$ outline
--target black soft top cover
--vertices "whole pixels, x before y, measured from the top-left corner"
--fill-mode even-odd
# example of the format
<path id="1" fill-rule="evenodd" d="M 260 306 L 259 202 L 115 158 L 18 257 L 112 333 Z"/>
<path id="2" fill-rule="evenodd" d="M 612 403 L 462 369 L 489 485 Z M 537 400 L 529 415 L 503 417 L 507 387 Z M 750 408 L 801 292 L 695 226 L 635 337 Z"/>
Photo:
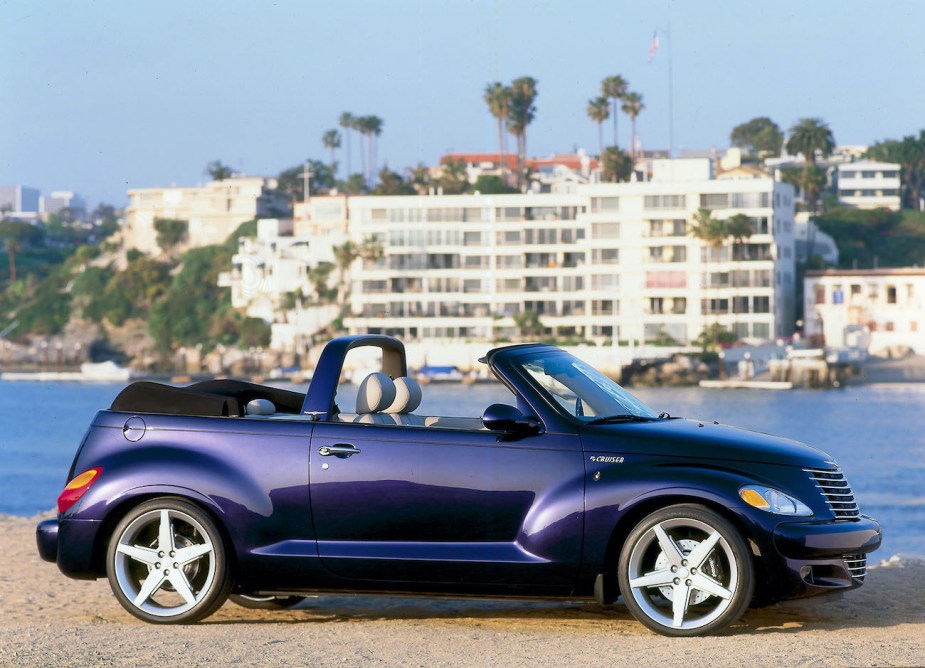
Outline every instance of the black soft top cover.
<path id="1" fill-rule="evenodd" d="M 135 382 L 123 389 L 113 402 L 111 409 L 122 412 L 221 417 L 235 417 L 243 415 L 246 404 L 255 399 L 267 399 L 275 405 L 277 412 L 296 414 L 301 412 L 304 395 L 297 392 L 235 380 L 212 380 L 200 382 L 186 387 L 176 387 L 148 381 Z"/>

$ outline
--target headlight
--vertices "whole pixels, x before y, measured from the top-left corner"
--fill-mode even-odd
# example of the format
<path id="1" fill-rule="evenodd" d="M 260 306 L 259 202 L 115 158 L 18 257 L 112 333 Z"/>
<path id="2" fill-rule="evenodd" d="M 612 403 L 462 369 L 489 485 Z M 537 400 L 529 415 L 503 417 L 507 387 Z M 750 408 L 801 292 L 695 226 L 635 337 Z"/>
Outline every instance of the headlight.
<path id="1" fill-rule="evenodd" d="M 812 516 L 812 511 L 807 506 L 797 499 L 775 489 L 756 485 L 748 485 L 740 488 L 739 495 L 748 505 L 775 514 L 797 516 Z"/>

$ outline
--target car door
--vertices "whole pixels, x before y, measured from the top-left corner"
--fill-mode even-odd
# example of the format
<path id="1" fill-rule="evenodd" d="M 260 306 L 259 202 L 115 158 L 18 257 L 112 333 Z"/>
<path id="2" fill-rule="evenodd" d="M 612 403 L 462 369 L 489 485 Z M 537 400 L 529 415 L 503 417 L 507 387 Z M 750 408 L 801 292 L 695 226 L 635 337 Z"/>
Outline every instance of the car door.
<path id="1" fill-rule="evenodd" d="M 501 433 L 484 430 L 333 422 L 315 424 L 310 453 L 310 495 L 319 556 L 325 567 L 338 576 L 371 581 L 496 583 L 559 586 L 570 585 L 576 573 L 581 550 L 584 479 L 583 461 L 577 434 L 542 434 L 508 442 Z"/>

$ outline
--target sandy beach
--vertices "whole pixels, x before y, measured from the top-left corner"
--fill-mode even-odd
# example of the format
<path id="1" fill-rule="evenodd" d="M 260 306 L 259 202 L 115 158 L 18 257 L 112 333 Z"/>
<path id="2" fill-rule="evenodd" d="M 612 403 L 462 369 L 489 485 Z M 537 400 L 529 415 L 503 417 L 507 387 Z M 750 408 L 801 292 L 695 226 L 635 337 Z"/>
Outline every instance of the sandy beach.
<path id="1" fill-rule="evenodd" d="M 872 568 L 864 588 L 845 594 L 784 603 L 750 612 L 723 635 L 709 638 L 669 639 L 654 635 L 632 619 L 622 605 L 607 609 L 588 603 L 447 600 L 439 599 L 322 596 L 309 598 L 294 610 L 282 612 L 252 611 L 227 603 L 216 615 L 194 626 L 148 626 L 121 610 L 104 579 L 92 582 L 69 580 L 35 553 L 34 519 L 0 516 L 0 666 L 60 665 L 75 666 L 225 665 L 314 666 L 377 665 L 393 666 L 643 665 L 870 666 L 925 665 L 925 561 L 893 560 Z"/>

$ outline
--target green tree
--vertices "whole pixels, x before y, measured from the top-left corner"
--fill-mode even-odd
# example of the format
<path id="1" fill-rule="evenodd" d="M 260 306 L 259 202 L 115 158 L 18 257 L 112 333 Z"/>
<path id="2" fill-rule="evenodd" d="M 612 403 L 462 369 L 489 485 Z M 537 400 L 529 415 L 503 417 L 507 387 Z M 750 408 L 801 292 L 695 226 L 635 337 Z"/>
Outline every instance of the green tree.
<path id="1" fill-rule="evenodd" d="M 421 195 L 426 194 L 433 185 L 433 181 L 430 172 L 430 168 L 422 163 L 420 163 L 410 170 L 410 181 L 416 193 Z"/>
<path id="2" fill-rule="evenodd" d="M 888 140 L 874 144 L 867 152 L 867 158 L 879 161 L 899 164 L 901 168 L 900 173 L 903 205 L 908 208 L 918 209 L 923 196 L 925 196 L 925 130 L 921 130 L 918 136 L 912 135 L 906 136 L 901 140 Z"/>
<path id="3" fill-rule="evenodd" d="M 415 190 L 411 183 L 405 180 L 399 173 L 389 170 L 386 165 L 379 171 L 379 180 L 378 184 L 374 190 L 374 194 L 381 195 L 415 195 Z"/>
<path id="4" fill-rule="evenodd" d="M 367 194 L 369 191 L 365 177 L 361 173 L 356 173 L 349 176 L 347 180 L 341 184 L 341 189 L 345 194 L 354 195 Z"/>
<path id="5" fill-rule="evenodd" d="M 328 285 L 329 278 L 335 267 L 334 263 L 328 262 L 321 262 L 309 270 L 308 277 L 311 284 L 320 304 L 325 304 L 330 301 L 331 291 Z"/>
<path id="6" fill-rule="evenodd" d="M 602 166 L 602 176 L 604 181 L 615 182 L 629 182 L 632 176 L 634 165 L 632 158 L 623 151 L 616 147 L 609 147 L 604 150 L 601 162 Z"/>
<path id="7" fill-rule="evenodd" d="M 725 221 L 726 236 L 732 240 L 733 268 L 731 286 L 733 292 L 733 299 L 732 310 L 734 321 L 734 331 L 738 334 L 738 328 L 736 302 L 738 295 L 736 294 L 737 282 L 738 263 L 742 261 L 742 245 L 754 232 L 753 220 L 746 215 L 741 213 L 734 215 Z"/>
<path id="8" fill-rule="evenodd" d="M 500 194 L 516 192 L 515 190 L 505 184 L 501 177 L 493 174 L 482 174 L 477 177 L 476 181 L 472 187 L 473 190 L 481 194 Z"/>
<path id="9" fill-rule="evenodd" d="M 637 141 L 636 125 L 637 119 L 641 112 L 645 107 L 643 100 L 642 95 L 636 92 L 627 92 L 622 99 L 621 110 L 630 117 L 631 123 L 631 154 L 634 159 L 636 156 L 636 147 Z"/>
<path id="10" fill-rule="evenodd" d="M 438 185 L 443 189 L 444 194 L 461 194 L 467 192 L 470 186 L 467 175 L 465 162 L 459 160 L 445 160 L 442 165 L 442 173 L 438 181 Z"/>
<path id="11" fill-rule="evenodd" d="M 730 137 L 731 144 L 746 151 L 748 156 L 756 158 L 766 155 L 779 155 L 783 144 L 783 134 L 779 126 L 767 117 L 756 117 L 748 121 L 735 126 L 731 132 Z"/>
<path id="12" fill-rule="evenodd" d="M 537 95 L 537 80 L 531 77 L 519 77 L 512 82 L 508 116 L 508 130 L 517 139 L 518 157 L 518 177 L 517 182 L 521 191 L 526 191 L 526 168 L 527 130 L 530 123 L 534 120 L 536 112 L 535 102 Z"/>
<path id="13" fill-rule="evenodd" d="M 188 236 L 189 225 L 187 221 L 175 219 L 155 218 L 154 223 L 154 227 L 157 234 L 156 240 L 158 245 L 164 252 L 169 253 L 177 246 L 186 240 Z"/>
<path id="14" fill-rule="evenodd" d="M 807 164 L 815 165 L 817 152 L 823 157 L 829 156 L 834 148 L 835 142 L 832 131 L 822 119 L 814 118 L 804 118 L 790 128 L 789 132 L 790 136 L 786 143 L 787 152 L 793 155 L 802 154 Z"/>
<path id="15" fill-rule="evenodd" d="M 529 339 L 541 336 L 545 329 L 538 314 L 532 310 L 528 309 L 516 314 L 513 318 L 514 322 L 518 329 L 521 337 L 524 339 Z"/>
<path id="16" fill-rule="evenodd" d="M 599 152 L 598 156 L 603 156 L 603 123 L 609 118 L 610 114 L 609 101 L 604 97 L 599 97 L 589 100 L 587 108 L 587 113 L 590 119 L 596 123 L 598 127 Z"/>
<path id="17" fill-rule="evenodd" d="M 336 150 L 341 147 L 341 134 L 335 129 L 330 129 L 325 132 L 322 137 L 322 142 L 325 148 L 329 149 L 331 153 L 331 158 L 330 167 L 332 175 L 336 175 Z"/>
<path id="18" fill-rule="evenodd" d="M 728 235 L 725 222 L 713 217 L 710 209 L 700 208 L 693 216 L 692 222 L 689 226 L 689 233 L 695 238 L 701 241 L 707 246 L 706 253 L 706 271 L 707 279 L 705 283 L 705 287 L 711 287 L 712 281 L 710 266 L 712 251 L 722 248 Z"/>
<path id="19" fill-rule="evenodd" d="M 222 181 L 230 178 L 235 174 L 230 166 L 224 164 L 219 160 L 213 160 L 205 167 L 205 173 L 211 177 L 215 181 Z"/>
<path id="20" fill-rule="evenodd" d="M 498 131 L 499 160 L 501 179 L 505 181 L 506 162 L 505 158 L 506 150 L 506 125 L 510 110 L 510 104 L 512 92 L 510 88 L 505 86 L 500 82 L 494 82 L 487 85 L 483 94 L 483 99 L 488 107 L 491 115 L 496 119 Z"/>
<path id="21" fill-rule="evenodd" d="M 827 184 L 827 179 L 826 172 L 817 165 L 808 163 L 804 167 L 801 173 L 801 184 L 805 198 L 809 206 L 811 212 L 815 214 L 817 209 L 817 204 L 821 193 Z"/>
<path id="22" fill-rule="evenodd" d="M 293 201 L 304 201 L 304 179 L 305 163 L 288 168 L 282 171 L 277 178 L 277 189 L 290 197 Z M 335 184 L 334 174 L 330 166 L 320 161 L 308 160 L 310 179 L 309 189 L 311 194 L 326 194 Z"/>
<path id="23" fill-rule="evenodd" d="M 350 295 L 349 284 L 347 280 L 347 275 L 354 261 L 360 257 L 360 248 L 352 241 L 348 240 L 342 244 L 333 247 L 333 251 L 335 259 L 335 263 L 338 270 L 338 291 L 341 298 L 341 305 L 346 306 Z"/>
<path id="24" fill-rule="evenodd" d="M 384 255 L 384 246 L 381 241 L 372 236 L 368 236 L 362 240 L 360 248 L 360 255 L 364 261 L 373 264 L 379 261 Z"/>
<path id="25" fill-rule="evenodd" d="M 7 253 L 11 282 L 17 281 L 15 254 L 25 246 L 34 246 L 39 244 L 43 237 L 42 229 L 30 223 L 10 220 L 0 221 L 0 235 Z"/>
<path id="26" fill-rule="evenodd" d="M 884 209 L 864 210 L 845 208 L 837 208 L 817 216 L 814 221 L 823 232 L 832 236 L 839 250 L 839 268 L 904 267 L 925 265 L 925 213 L 917 211 L 892 212 Z"/>
<path id="27" fill-rule="evenodd" d="M 613 146 L 618 147 L 617 102 L 623 99 L 628 90 L 628 83 L 621 75 L 612 75 L 603 79 L 601 85 L 601 90 L 602 96 L 612 101 L 613 135 Z"/>

